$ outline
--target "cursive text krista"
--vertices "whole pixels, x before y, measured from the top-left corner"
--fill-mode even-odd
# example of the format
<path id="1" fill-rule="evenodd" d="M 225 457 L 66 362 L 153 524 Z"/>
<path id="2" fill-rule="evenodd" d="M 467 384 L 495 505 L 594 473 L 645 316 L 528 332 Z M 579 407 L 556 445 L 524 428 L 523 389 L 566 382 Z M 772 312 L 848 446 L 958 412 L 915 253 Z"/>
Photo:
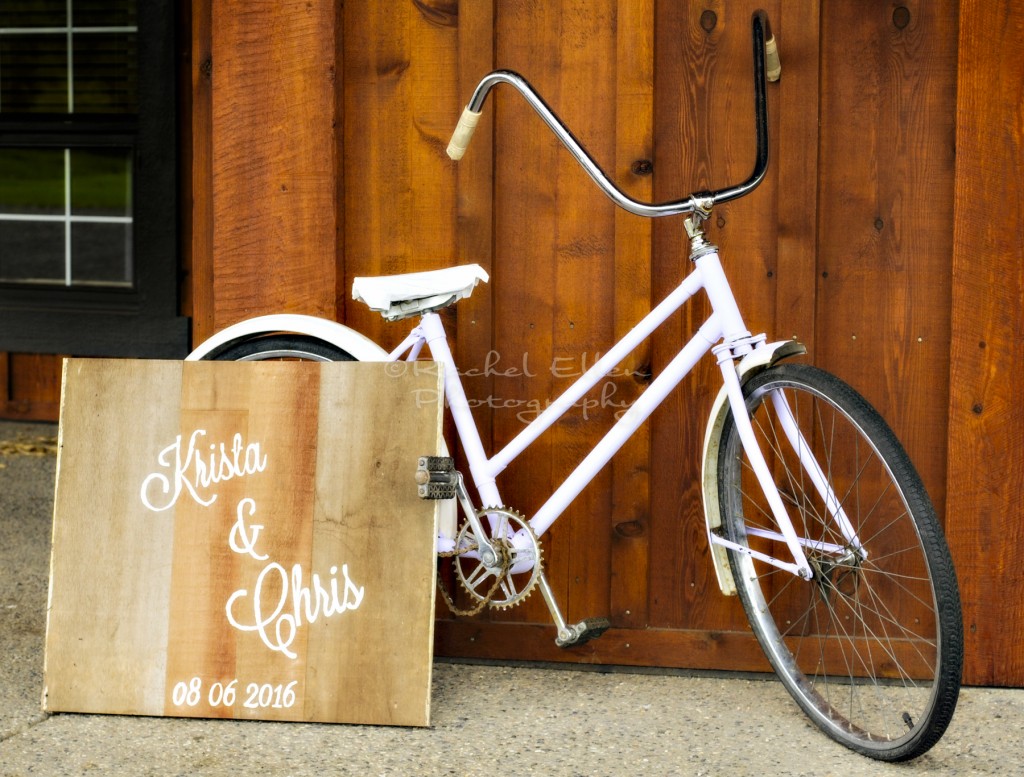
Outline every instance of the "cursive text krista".
<path id="1" fill-rule="evenodd" d="M 207 443 L 205 430 L 199 429 L 192 433 L 186 443 L 180 435 L 157 455 L 157 461 L 160 469 L 148 475 L 141 485 L 141 500 L 147 508 L 156 512 L 166 510 L 173 506 L 184 491 L 202 506 L 210 506 L 218 496 L 210 489 L 219 483 L 264 471 L 267 466 L 267 456 L 262 453 L 259 442 L 245 443 L 241 434 L 235 434 L 230 443 Z"/>

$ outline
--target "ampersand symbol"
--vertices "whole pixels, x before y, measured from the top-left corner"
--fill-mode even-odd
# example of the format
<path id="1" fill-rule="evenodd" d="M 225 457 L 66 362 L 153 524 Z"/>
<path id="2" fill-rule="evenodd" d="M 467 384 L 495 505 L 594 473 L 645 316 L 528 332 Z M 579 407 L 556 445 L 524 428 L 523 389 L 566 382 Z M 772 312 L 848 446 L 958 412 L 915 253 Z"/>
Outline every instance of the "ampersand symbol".
<path id="1" fill-rule="evenodd" d="M 246 525 L 244 512 L 247 507 L 250 518 L 254 515 L 256 506 L 255 501 L 250 498 L 244 498 L 238 504 L 236 521 L 229 535 L 229 545 L 232 550 L 241 554 L 246 554 L 257 560 L 266 560 L 268 556 L 257 553 L 255 548 L 257 540 L 263 526 L 254 524 L 250 526 Z"/>

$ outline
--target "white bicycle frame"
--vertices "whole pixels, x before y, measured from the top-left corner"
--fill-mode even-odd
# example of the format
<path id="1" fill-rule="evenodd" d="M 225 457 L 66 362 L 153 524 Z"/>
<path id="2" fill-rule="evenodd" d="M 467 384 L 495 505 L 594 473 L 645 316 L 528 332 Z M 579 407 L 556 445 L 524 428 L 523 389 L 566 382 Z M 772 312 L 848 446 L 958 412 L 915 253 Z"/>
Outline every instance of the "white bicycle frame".
<path id="1" fill-rule="evenodd" d="M 417 360 L 425 344 L 433 360 L 444 364 L 444 385 L 446 398 L 473 481 L 483 505 L 504 505 L 496 483 L 497 476 L 690 298 L 704 289 L 713 311 L 689 341 L 528 521 L 537 536 L 543 535 L 654 410 L 709 351 L 717 353 L 727 397 L 745 453 L 780 530 L 779 534 L 761 533 L 785 542 L 793 561 L 775 558 L 709 533 L 712 543 L 743 552 L 808 580 L 813 575 L 803 549 L 813 544 L 798 535 L 782 500 L 768 464 L 758 444 L 748 416 L 735 360 L 767 346 L 764 336 L 750 337 L 715 250 L 694 259 L 695 268 L 682 283 L 501 450 L 488 457 L 482 442 L 439 314 L 428 311 L 406 339 L 388 355 L 388 361 Z M 845 538 L 857 549 L 861 544 L 806 441 L 802 438 L 783 394 L 775 392 L 772 399 L 789 441 Z M 845 553 L 844 548 L 815 542 L 812 547 L 820 552 Z M 450 550 L 453 537 L 439 536 L 438 551 Z"/>

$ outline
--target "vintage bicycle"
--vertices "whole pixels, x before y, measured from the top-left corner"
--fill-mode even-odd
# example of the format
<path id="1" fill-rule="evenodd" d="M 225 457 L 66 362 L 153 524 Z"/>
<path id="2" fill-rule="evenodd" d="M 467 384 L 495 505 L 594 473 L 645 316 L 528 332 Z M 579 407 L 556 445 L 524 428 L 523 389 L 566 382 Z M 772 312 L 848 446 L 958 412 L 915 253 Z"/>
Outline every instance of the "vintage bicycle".
<path id="1" fill-rule="evenodd" d="M 517 90 L 607 196 L 628 212 L 649 218 L 684 215 L 693 269 L 680 285 L 502 449 L 488 456 L 476 427 L 439 311 L 470 295 L 488 273 L 477 264 L 403 275 L 355 279 L 352 294 L 391 321 L 419 318 L 403 342 L 389 353 L 354 330 L 330 321 L 299 315 L 269 315 L 232 325 L 199 346 L 189 359 L 261 360 L 270 359 L 417 361 L 424 347 L 444 368 L 444 393 L 480 504 L 476 506 L 450 456 L 423 456 L 416 474 L 421 497 L 447 500 L 449 519 L 442 520 L 437 540 L 438 556 L 449 557 L 475 613 L 486 607 L 511 607 L 538 588 L 552 616 L 559 646 L 570 648 L 598 636 L 611 624 L 601 617 L 567 624 L 544 575 L 540 539 L 572 501 L 690 371 L 709 352 L 717 360 L 723 383 L 708 420 L 703 448 L 702 488 L 710 554 L 722 593 L 738 596 L 769 662 L 800 707 L 826 734 L 855 751 L 882 760 L 907 760 L 927 751 L 942 736 L 952 718 L 960 689 L 963 643 L 960 596 L 951 557 L 929 497 L 907 454 L 881 416 L 847 384 L 820 369 L 792 360 L 806 351 L 796 340 L 771 341 L 748 331 L 713 244 L 702 229 L 714 205 L 748 195 L 764 178 L 768 164 L 767 84 L 780 70 L 767 16 L 760 11 L 753 16 L 756 158 L 752 175 L 740 184 L 659 204 L 641 203 L 620 191 L 524 78 L 510 71 L 495 71 L 481 80 L 459 122 L 448 152 L 455 159 L 462 158 L 490 91 L 501 83 Z M 713 312 L 578 466 L 529 519 L 504 504 L 497 483 L 499 474 L 687 301 L 703 290 Z"/>

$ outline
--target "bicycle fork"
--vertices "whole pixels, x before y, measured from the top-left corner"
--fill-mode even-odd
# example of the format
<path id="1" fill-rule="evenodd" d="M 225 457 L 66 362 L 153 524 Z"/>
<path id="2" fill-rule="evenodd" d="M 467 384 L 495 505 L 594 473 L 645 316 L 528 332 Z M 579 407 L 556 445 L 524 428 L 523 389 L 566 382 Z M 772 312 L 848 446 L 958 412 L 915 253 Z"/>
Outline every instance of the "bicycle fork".
<path id="1" fill-rule="evenodd" d="M 804 551 L 808 549 L 831 555 L 854 554 L 861 560 L 867 559 L 867 553 L 811 447 L 800 431 L 789 402 L 781 390 L 771 391 L 769 398 L 783 432 L 784 442 L 790 446 L 801 468 L 807 475 L 821 499 L 826 513 L 831 517 L 847 544 L 843 546 L 802 537 L 797 533 L 764 454 L 756 439 L 752 423 L 746 408 L 739 374 L 729 359 L 725 357 L 720 364 L 730 407 L 743 451 L 767 502 L 779 532 L 747 527 L 747 534 L 784 542 L 794 561 L 788 562 L 726 539 L 716 533 L 709 533 L 712 544 L 740 552 L 790 572 L 808 581 L 814 575 Z"/>
<path id="2" fill-rule="evenodd" d="M 709 203 L 706 208 L 695 208 L 693 216 L 683 222 L 690 241 L 690 258 L 701 271 L 706 292 L 721 325 L 722 343 L 713 348 L 723 377 L 724 391 L 743 450 L 779 529 L 777 533 L 751 529 L 750 534 L 759 534 L 784 542 L 793 560 L 789 562 L 769 556 L 747 546 L 732 542 L 712 531 L 708 532 L 711 543 L 752 556 L 808 580 L 812 579 L 814 574 L 804 551 L 805 546 L 828 553 L 846 552 L 844 548 L 806 540 L 798 535 L 774 479 L 771 469 L 757 440 L 743 394 L 740 364 L 743 357 L 757 354 L 759 348 L 769 349 L 767 364 L 771 364 L 776 352 L 782 353 L 783 345 L 766 346 L 764 334 L 753 338 L 747 330 L 719 260 L 717 247 L 707 241 L 701 224 L 711 212 Z M 807 473 L 851 549 L 863 559 L 866 555 L 856 533 L 811 449 L 802 435 L 786 399 L 781 391 L 772 391 L 771 399 L 788 442 L 795 452 L 801 466 Z M 714 410 L 709 427 L 715 426 Z M 717 464 L 705 461 L 705 467 Z"/>

